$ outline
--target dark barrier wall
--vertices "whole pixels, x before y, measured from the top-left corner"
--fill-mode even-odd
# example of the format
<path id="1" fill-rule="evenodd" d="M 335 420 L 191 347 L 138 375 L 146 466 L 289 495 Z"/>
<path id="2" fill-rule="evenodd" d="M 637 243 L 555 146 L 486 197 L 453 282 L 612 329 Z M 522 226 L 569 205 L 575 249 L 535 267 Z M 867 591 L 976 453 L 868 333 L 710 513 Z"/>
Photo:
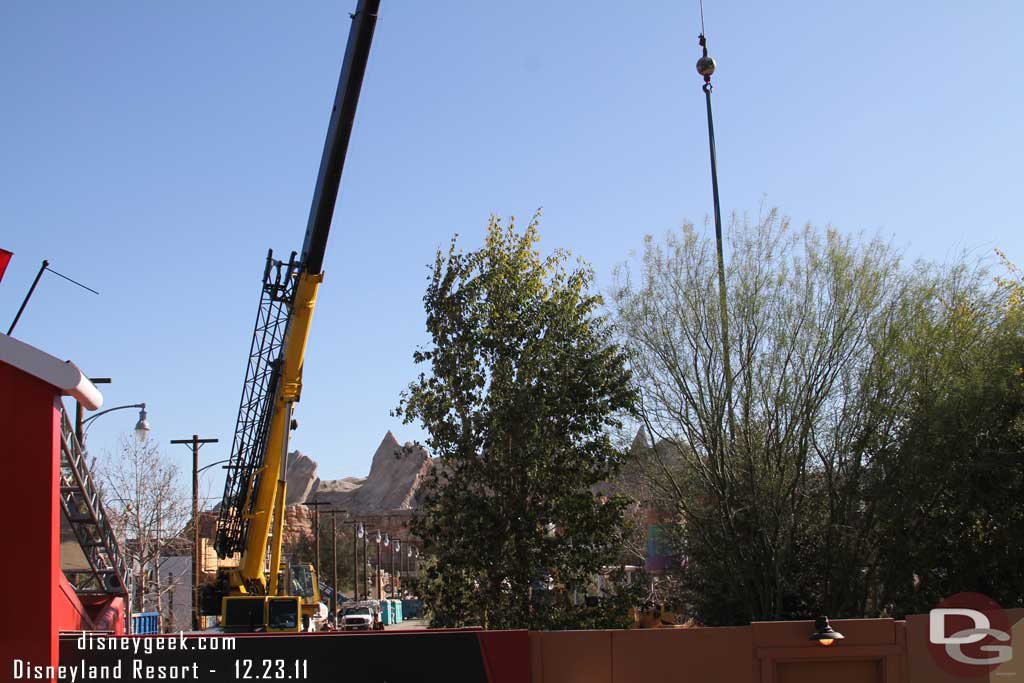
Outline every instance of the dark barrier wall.
<path id="1" fill-rule="evenodd" d="M 1024 610 L 1006 610 L 1015 657 L 991 672 L 981 667 L 976 675 L 952 675 L 936 665 L 928 644 L 928 615 L 910 616 L 905 622 L 886 619 L 834 620 L 832 625 L 846 637 L 827 649 L 810 640 L 814 622 L 757 622 L 747 627 L 553 632 L 413 631 L 357 634 L 239 635 L 231 651 L 210 651 L 211 644 L 223 642 L 216 637 L 202 639 L 205 649 L 193 638 L 184 639 L 189 649 L 155 651 L 156 642 L 180 644 L 181 639 L 165 636 L 127 638 L 123 642 L 153 649 L 152 653 L 81 649 L 76 638 L 61 638 L 61 663 L 78 666 L 122 666 L 105 679 L 131 681 L 169 679 L 208 681 L 259 680 L 390 682 L 597 683 L 985 683 L 995 680 L 1024 683 Z M 105 680 L 102 673 L 92 671 L 76 680 Z"/>
<path id="2" fill-rule="evenodd" d="M 401 683 L 405 682 L 528 683 L 530 679 L 528 634 L 524 631 L 492 632 L 468 631 L 418 631 L 379 633 L 255 634 L 232 636 L 150 636 L 110 637 L 96 634 L 62 635 L 60 642 L 60 663 L 67 667 L 58 681 L 107 680 L 130 681 L 174 680 L 198 681 L 279 680 L 331 683 L 346 681 Z"/>

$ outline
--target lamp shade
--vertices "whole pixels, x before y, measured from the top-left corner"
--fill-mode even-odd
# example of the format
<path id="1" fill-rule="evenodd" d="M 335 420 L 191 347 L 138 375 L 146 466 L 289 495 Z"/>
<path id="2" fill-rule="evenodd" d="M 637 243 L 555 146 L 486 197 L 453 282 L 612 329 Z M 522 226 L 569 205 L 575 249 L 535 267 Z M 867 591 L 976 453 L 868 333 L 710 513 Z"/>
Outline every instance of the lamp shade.
<path id="1" fill-rule="evenodd" d="M 830 624 L 827 616 L 819 616 L 815 622 L 815 631 L 809 638 L 809 640 L 816 641 L 821 645 L 825 647 L 831 646 L 838 640 L 844 639 L 844 635 L 838 631 L 834 630 Z"/>
<path id="2" fill-rule="evenodd" d="M 145 441 L 148 436 L 150 429 L 147 417 L 147 412 L 144 406 L 140 411 L 139 415 L 139 419 L 135 427 L 134 432 L 136 437 L 140 442 Z"/>

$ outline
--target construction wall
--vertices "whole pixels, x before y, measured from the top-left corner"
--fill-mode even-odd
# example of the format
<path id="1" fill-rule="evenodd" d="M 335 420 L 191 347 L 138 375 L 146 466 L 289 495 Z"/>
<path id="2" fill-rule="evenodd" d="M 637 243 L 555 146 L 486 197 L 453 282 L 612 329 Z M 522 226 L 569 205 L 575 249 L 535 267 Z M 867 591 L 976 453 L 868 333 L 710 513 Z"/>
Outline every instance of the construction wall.
<path id="1" fill-rule="evenodd" d="M 530 632 L 531 672 L 532 683 L 668 683 L 820 683 L 979 683 L 991 681 L 1024 681 L 1024 610 L 1008 610 L 1020 653 L 1017 660 L 1009 662 L 994 672 L 982 671 L 976 678 L 950 676 L 935 664 L 927 648 L 928 616 L 911 616 L 906 622 L 887 619 L 839 620 L 831 622 L 846 638 L 828 649 L 807 639 L 814 630 L 813 622 L 758 622 L 746 627 L 601 631 Z"/>

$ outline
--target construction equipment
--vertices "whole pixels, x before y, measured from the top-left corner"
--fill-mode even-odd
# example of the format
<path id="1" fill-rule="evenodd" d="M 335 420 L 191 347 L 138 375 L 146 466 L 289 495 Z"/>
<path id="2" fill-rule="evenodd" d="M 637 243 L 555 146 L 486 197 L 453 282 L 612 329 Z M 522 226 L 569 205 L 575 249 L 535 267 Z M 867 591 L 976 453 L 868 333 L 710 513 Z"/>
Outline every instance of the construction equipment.
<path id="1" fill-rule="evenodd" d="M 215 547 L 221 559 L 240 554 L 238 566 L 219 571 L 217 582 L 204 597 L 204 613 L 215 613 L 218 604 L 224 631 L 314 631 L 321 611 L 317 577 L 311 565 L 282 566 L 282 538 L 286 492 L 286 469 L 289 432 L 297 426 L 291 417 L 294 404 L 300 400 L 304 354 L 319 286 L 323 280 L 322 265 L 346 154 L 377 17 L 380 0 L 359 0 L 352 22 L 303 243 L 298 259 L 295 251 L 287 261 L 273 259 L 273 251 L 268 252 L 262 288 L 217 527 Z M 270 550 L 269 569 L 266 556 Z"/>

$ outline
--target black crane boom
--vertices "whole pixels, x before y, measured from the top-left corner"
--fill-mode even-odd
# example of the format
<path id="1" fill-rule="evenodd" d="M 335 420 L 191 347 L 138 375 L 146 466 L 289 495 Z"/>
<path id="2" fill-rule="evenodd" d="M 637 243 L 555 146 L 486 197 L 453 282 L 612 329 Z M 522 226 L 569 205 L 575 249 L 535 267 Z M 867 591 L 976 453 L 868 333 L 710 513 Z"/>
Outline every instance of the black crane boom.
<path id="1" fill-rule="evenodd" d="M 332 221 L 343 169 L 380 4 L 380 0 L 360 0 L 352 19 L 349 36 L 314 193 L 303 245 L 300 256 L 304 272 L 317 274 L 321 272 L 326 245 Z"/>

